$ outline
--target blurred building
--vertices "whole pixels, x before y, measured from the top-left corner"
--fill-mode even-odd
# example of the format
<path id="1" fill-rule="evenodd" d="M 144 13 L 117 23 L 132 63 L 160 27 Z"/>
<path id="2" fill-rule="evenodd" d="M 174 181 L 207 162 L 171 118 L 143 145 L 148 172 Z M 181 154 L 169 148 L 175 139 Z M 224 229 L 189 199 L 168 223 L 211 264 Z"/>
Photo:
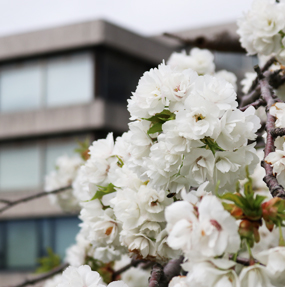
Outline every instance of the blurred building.
<path id="1" fill-rule="evenodd" d="M 104 21 L 98 20 L 0 38 L 0 199 L 14 200 L 43 190 L 43 177 L 54 168 L 56 158 L 64 153 L 72 155 L 76 145 L 76 140 L 83 140 L 87 137 L 92 140 L 104 137 L 111 130 L 116 136 L 127 130 L 129 115 L 126 108 L 126 101 L 134 90 L 140 77 L 143 73 L 169 57 L 172 51 L 180 47 L 176 41 L 160 37 L 146 38 Z M 16 284 L 25 278 L 26 272 L 35 270 L 37 259 L 45 254 L 46 247 L 50 247 L 63 258 L 66 247 L 73 243 L 75 235 L 79 229 L 77 215 L 65 215 L 57 208 L 50 205 L 48 199 L 44 197 L 14 207 L 0 215 L 0 286 Z M 224 68 L 234 72 L 251 69 L 253 62 L 240 54 L 227 54 L 215 53 L 218 70 Z M 201 34 L 209 35 L 214 30 L 206 29 L 184 31 L 179 34 L 185 37 L 194 37 Z M 227 29 L 232 33 L 235 29 L 233 25 L 216 26 L 217 32 Z"/>
<path id="2" fill-rule="evenodd" d="M 76 140 L 83 140 L 87 137 L 92 140 L 106 136 L 109 131 L 113 131 L 115 136 L 127 130 L 129 115 L 126 108 L 127 100 L 130 96 L 143 72 L 158 64 L 171 53 L 171 48 L 152 39 L 145 38 L 103 21 L 88 22 L 0 38 L 0 199 L 11 200 L 29 195 L 43 190 L 44 176 L 54 168 L 56 158 L 64 153 L 72 155 L 76 145 Z M 37 259 L 45 254 L 46 247 L 50 247 L 63 257 L 65 248 L 73 243 L 75 236 L 79 229 L 77 215 L 65 215 L 58 209 L 50 205 L 48 199 L 45 197 L 19 205 L 0 215 L 0 285 L 3 286 L 20 282 L 25 271 L 34 271 L 37 264 Z"/>

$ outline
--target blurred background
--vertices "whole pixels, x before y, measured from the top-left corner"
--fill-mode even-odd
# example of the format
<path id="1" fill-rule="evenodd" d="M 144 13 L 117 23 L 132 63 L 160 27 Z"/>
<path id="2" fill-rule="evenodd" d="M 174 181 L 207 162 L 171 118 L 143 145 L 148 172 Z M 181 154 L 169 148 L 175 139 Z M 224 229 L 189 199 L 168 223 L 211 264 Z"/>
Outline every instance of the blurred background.
<path id="1" fill-rule="evenodd" d="M 200 36 L 212 39 L 217 34 L 227 32 L 228 36 L 237 39 L 235 22 L 251 4 L 248 0 L 231 1 L 189 0 L 162 1 L 148 0 L 119 0 L 0 0 L 0 199 L 14 200 L 43 190 L 44 176 L 54 168 L 56 158 L 63 154 L 72 155 L 77 146 L 76 140 L 84 140 L 88 137 L 92 141 L 106 136 L 108 132 L 113 131 L 115 136 L 121 135 L 127 128 L 129 117 L 126 107 L 129 98 L 143 72 L 158 65 L 163 59 L 167 60 L 171 53 L 185 48 L 182 42 L 161 35 L 166 31 L 184 38 L 195 39 Z M 75 236 L 79 229 L 77 214 L 65 214 L 59 209 L 50 205 L 47 198 L 42 198 L 19 205 L 0 215 L 0 286 L 18 283 L 37 267 L 37 258 L 45 255 L 48 246 L 63 258 L 65 249 L 75 241 Z M 256 59 L 247 57 L 242 53 L 214 51 L 216 70 L 225 69 L 235 73 L 240 77 L 246 71 L 251 71 Z"/>

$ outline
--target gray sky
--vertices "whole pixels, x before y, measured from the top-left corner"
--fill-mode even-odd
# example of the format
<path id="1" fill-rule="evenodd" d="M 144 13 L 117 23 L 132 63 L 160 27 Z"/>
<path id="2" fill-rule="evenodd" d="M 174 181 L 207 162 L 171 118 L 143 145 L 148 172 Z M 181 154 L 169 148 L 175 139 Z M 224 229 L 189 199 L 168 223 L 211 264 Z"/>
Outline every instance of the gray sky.
<path id="1" fill-rule="evenodd" d="M 146 35 L 153 35 L 168 31 L 171 32 L 197 27 L 234 21 L 241 16 L 243 12 L 248 10 L 252 1 L 248 0 L 0 0 L 0 35 L 5 35 L 28 31 L 71 23 L 94 19 L 105 19 L 139 33 Z"/>

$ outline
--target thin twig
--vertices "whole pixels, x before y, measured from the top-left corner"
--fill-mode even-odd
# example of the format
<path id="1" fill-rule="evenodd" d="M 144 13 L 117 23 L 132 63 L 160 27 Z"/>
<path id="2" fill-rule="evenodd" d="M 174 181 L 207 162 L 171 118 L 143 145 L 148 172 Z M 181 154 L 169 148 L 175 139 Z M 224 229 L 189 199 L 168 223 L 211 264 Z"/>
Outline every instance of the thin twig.
<path id="1" fill-rule="evenodd" d="M 260 98 L 260 86 L 257 86 L 256 89 L 245 95 L 241 96 L 240 103 L 240 107 L 243 107 L 250 104 L 251 103 L 255 101 L 259 98 Z"/>
<path id="2" fill-rule="evenodd" d="M 262 98 L 258 99 L 252 103 L 247 105 L 240 108 L 241 111 L 245 111 L 248 107 L 252 106 L 256 109 L 261 106 L 263 106 L 267 103 L 263 100 L 265 99 L 260 99 Z"/>
<path id="3" fill-rule="evenodd" d="M 275 128 L 275 117 L 270 114 L 269 111 L 270 107 L 276 102 L 275 95 L 274 97 L 272 89 L 270 86 L 267 78 L 263 74 L 258 65 L 254 67 L 254 68 L 258 75 L 260 85 L 261 89 L 261 95 L 266 102 L 267 122 L 266 120 L 267 140 L 265 145 L 264 154 L 264 160 L 270 152 L 274 152 L 275 149 L 274 144 L 274 138 L 271 133 Z M 271 165 L 263 160 L 262 164 L 265 170 L 266 174 L 263 180 L 267 185 L 273 197 L 279 197 L 285 199 L 285 192 L 282 186 L 278 182 L 276 178 L 273 173 L 273 169 Z"/>
<path id="4" fill-rule="evenodd" d="M 28 279 L 21 283 L 17 285 L 11 286 L 5 286 L 8 287 L 23 287 L 29 285 L 33 285 L 37 283 L 45 280 L 48 279 L 61 272 L 67 267 L 68 267 L 68 264 L 66 263 L 55 268 L 49 272 L 42 275 L 34 279 Z"/>
<path id="5" fill-rule="evenodd" d="M 270 58 L 269 59 L 264 65 L 261 69 L 262 74 L 263 73 L 268 70 L 273 63 L 277 61 L 276 60 L 275 56 L 274 56 Z M 258 74 L 255 79 L 254 79 L 250 88 L 248 92 L 250 93 L 251 92 L 256 88 L 259 82 Z"/>
<path id="6" fill-rule="evenodd" d="M 245 266 L 249 266 L 251 262 L 250 263 L 250 259 L 241 257 L 238 256 L 238 257 L 234 259 L 234 255 L 230 255 L 229 258 L 231 260 L 233 260 L 238 263 Z M 258 260 L 254 259 L 254 262 L 259 264 L 262 265 Z"/>
<path id="7" fill-rule="evenodd" d="M 0 209 L 0 213 L 1 213 L 14 206 L 21 203 L 33 200 L 34 199 L 49 195 L 50 194 L 56 194 L 62 192 L 71 188 L 72 188 L 71 184 L 70 186 L 63 187 L 49 192 L 43 192 L 37 193 L 33 195 L 29 196 L 13 201 L 8 201 L 8 200 L 5 202 L 3 201 L 6 201 L 2 199 L 1 202 L 3 202 L 6 204 L 6 206 L 5 206 Z"/>
<path id="8" fill-rule="evenodd" d="M 163 35 L 177 40 L 181 43 L 186 46 L 191 46 L 198 47 L 203 49 L 207 49 L 219 51 L 227 52 L 246 53 L 246 49 L 242 48 L 240 43 L 238 37 L 234 37 L 229 34 L 227 31 L 214 35 L 214 37 L 210 38 L 204 37 L 206 36 L 201 36 L 194 38 L 184 38 L 178 35 L 169 33 L 164 33 Z"/>
<path id="9" fill-rule="evenodd" d="M 11 201 L 4 199 L 0 199 L 1 204 L 2 203 L 9 204 L 11 203 Z"/>

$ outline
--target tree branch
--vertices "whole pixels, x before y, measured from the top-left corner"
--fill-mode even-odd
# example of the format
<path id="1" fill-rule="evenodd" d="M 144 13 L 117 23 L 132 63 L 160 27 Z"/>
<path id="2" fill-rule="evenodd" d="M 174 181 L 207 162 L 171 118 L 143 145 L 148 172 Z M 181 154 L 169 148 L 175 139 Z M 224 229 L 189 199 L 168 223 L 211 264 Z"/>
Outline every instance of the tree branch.
<path id="1" fill-rule="evenodd" d="M 121 268 L 113 273 L 112 276 L 112 281 L 116 280 L 117 276 L 118 276 L 122 273 L 126 271 L 130 268 L 133 267 L 137 267 L 140 263 L 144 263 L 147 261 L 143 260 L 132 259 L 130 263 Z"/>
<path id="2" fill-rule="evenodd" d="M 263 73 L 269 69 L 274 62 L 276 62 L 276 59 L 274 55 L 273 57 L 269 58 L 269 59 L 264 65 L 261 70 L 262 74 Z M 259 82 L 258 74 L 255 79 L 253 81 L 251 86 L 249 90 L 249 93 L 253 91 L 257 86 Z"/>
<path id="3" fill-rule="evenodd" d="M 173 277 L 178 276 L 180 275 L 181 267 L 181 263 L 183 262 L 184 258 L 185 257 L 181 256 L 177 259 L 173 259 L 168 262 L 165 266 L 163 271 L 164 271 L 165 278 L 166 280 L 166 285 L 164 286 L 168 286 L 168 284 L 171 280 Z"/>
<path id="4" fill-rule="evenodd" d="M 33 285 L 37 283 L 45 280 L 50 278 L 64 270 L 69 265 L 66 263 L 55 268 L 49 272 L 42 275 L 34 279 L 28 279 L 21 283 L 17 285 L 11 286 L 5 286 L 8 287 L 23 287 L 29 285 Z"/>
<path id="5" fill-rule="evenodd" d="M 21 203 L 25 202 L 51 194 L 56 194 L 72 188 L 71 184 L 70 186 L 63 187 L 49 192 L 43 192 L 37 193 L 33 195 L 29 196 L 13 201 L 2 199 L 0 201 L 6 204 L 7 205 L 1 208 L 0 209 L 0 213 L 1 213 L 12 207 Z"/>
<path id="6" fill-rule="evenodd" d="M 169 33 L 164 33 L 163 35 L 177 40 L 181 43 L 186 46 L 192 46 L 204 49 L 208 49 L 213 50 L 225 52 L 246 53 L 246 49 L 242 48 L 240 43 L 238 37 L 234 37 L 229 34 L 228 32 L 224 31 L 224 32 L 217 34 L 212 38 L 211 39 L 203 36 L 197 37 L 192 39 L 188 38 L 184 38 L 178 35 L 173 34 Z"/>
<path id="7" fill-rule="evenodd" d="M 263 100 L 265 99 L 259 98 L 261 99 L 258 99 L 250 104 L 247 105 L 240 108 L 241 111 L 245 111 L 248 107 L 252 106 L 256 109 L 261 106 L 263 106 L 267 103 Z"/>
<path id="8" fill-rule="evenodd" d="M 272 132 L 270 132 L 273 137 L 276 138 L 279 136 L 282 137 L 280 136 L 285 136 L 285 128 L 276 128 L 272 130 L 270 131 Z"/>
<path id="9" fill-rule="evenodd" d="M 274 138 L 271 133 L 275 128 L 275 118 L 269 112 L 270 107 L 276 102 L 276 100 L 271 87 L 269 84 L 268 80 L 263 74 L 258 65 L 254 67 L 254 68 L 258 75 L 260 85 L 261 89 L 261 95 L 266 102 L 267 122 L 266 120 L 267 140 L 265 145 L 264 154 L 264 160 L 270 152 L 274 152 L 275 149 L 274 144 Z M 273 169 L 271 165 L 264 161 L 262 164 L 266 172 L 266 174 L 263 180 L 267 185 L 273 197 L 279 197 L 285 199 L 285 192 L 282 186 L 278 182 L 276 178 L 273 173 Z"/>
<path id="10" fill-rule="evenodd" d="M 166 279 L 163 270 L 163 266 L 157 263 L 156 264 L 152 266 L 154 267 L 152 269 L 151 276 L 149 279 L 149 287 L 163 287 L 168 285 L 165 285 Z"/>

